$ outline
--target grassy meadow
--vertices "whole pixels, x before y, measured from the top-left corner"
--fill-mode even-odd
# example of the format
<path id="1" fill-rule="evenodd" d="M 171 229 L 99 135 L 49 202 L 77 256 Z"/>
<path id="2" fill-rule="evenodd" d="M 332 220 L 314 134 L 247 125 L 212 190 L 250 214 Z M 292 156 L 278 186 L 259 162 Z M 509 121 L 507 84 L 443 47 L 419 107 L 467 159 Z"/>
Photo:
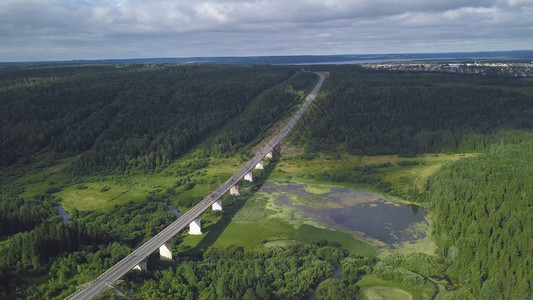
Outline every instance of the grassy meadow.
<path id="1" fill-rule="evenodd" d="M 397 155 L 367 156 L 359 156 L 343 153 L 341 154 L 322 154 L 309 160 L 305 159 L 298 155 L 294 156 L 283 157 L 277 167 L 277 170 L 268 178 L 272 180 L 289 181 L 322 185 L 324 182 L 312 177 L 324 172 L 337 173 L 350 171 L 359 167 L 382 165 L 388 164 L 379 168 L 380 173 L 379 177 L 391 184 L 394 189 L 399 189 L 405 191 L 416 188 L 419 192 L 424 189 L 427 178 L 437 172 L 444 164 L 475 155 L 474 153 L 470 154 L 458 153 L 460 154 L 422 154 L 415 157 L 401 157 Z M 356 188 L 361 187 L 379 192 L 380 190 L 374 186 L 366 184 L 351 184 L 344 182 L 340 186 L 350 186 Z M 340 185 L 333 182 L 326 182 L 330 185 Z M 317 194 L 321 194 L 318 190 Z"/>
<path id="2" fill-rule="evenodd" d="M 71 214 L 75 209 L 82 211 L 105 211 L 131 201 L 143 201 L 150 197 L 175 205 L 181 211 L 188 210 L 185 199 L 191 199 L 193 205 L 228 178 L 245 163 L 240 157 L 203 159 L 197 150 L 176 161 L 166 168 L 152 174 L 134 174 L 82 177 L 76 178 L 65 173 L 70 163 L 76 162 L 77 157 L 60 160 L 50 167 L 36 168 L 11 183 L 24 188 L 19 196 L 27 198 L 53 191 L 57 201 Z M 305 221 L 303 217 L 273 204 L 274 198 L 262 192 L 255 192 L 258 188 L 246 182 L 240 182 L 242 196 L 236 198 L 228 195 L 224 197 L 225 215 L 209 219 L 204 225 L 204 236 L 184 236 L 180 241 L 179 251 L 191 251 L 196 248 L 205 250 L 209 246 L 223 247 L 233 244 L 249 249 L 324 239 L 339 242 L 355 254 L 375 253 L 374 246 L 355 238 L 347 233 L 327 229 Z M 423 189 L 427 178 L 445 164 L 471 154 L 440 154 L 422 155 L 412 158 L 393 156 L 380 156 L 328 155 L 323 154 L 309 160 L 297 155 L 283 155 L 271 171 L 254 170 L 254 175 L 262 181 L 288 181 L 306 184 L 305 190 L 311 194 L 319 195 L 329 192 L 332 187 L 362 188 L 385 194 L 384 190 L 370 184 L 324 181 L 316 178 L 323 172 L 340 173 L 368 166 L 383 165 L 372 175 L 389 184 L 394 188 L 406 191 L 415 188 L 419 191 Z M 399 251 L 434 253 L 434 244 L 429 236 L 414 244 L 398 245 Z M 313 199 L 291 199 L 295 202 L 304 201 L 306 205 L 312 205 Z M 213 234 L 202 243 L 203 238 L 211 231 L 219 231 L 214 238 Z M 387 196 L 390 200 L 402 200 L 397 197 Z M 422 228 L 428 232 L 430 228 Z"/>

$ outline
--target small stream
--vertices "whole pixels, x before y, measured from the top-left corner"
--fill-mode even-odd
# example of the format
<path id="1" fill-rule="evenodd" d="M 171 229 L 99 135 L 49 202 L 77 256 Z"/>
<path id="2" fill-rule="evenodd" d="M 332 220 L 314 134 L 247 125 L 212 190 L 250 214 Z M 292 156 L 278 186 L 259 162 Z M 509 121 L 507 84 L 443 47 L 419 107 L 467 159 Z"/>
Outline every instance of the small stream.
<path id="1" fill-rule="evenodd" d="M 70 217 L 69 215 L 63 207 L 62 205 L 57 205 L 59 206 L 55 206 L 56 211 L 57 209 L 58 215 L 64 220 L 62 221 L 66 224 L 69 224 L 70 222 Z"/>
<path id="2" fill-rule="evenodd" d="M 184 214 L 178 210 L 174 205 L 170 204 L 168 204 L 167 207 L 169 211 L 173 213 L 176 217 L 177 218 L 181 217 Z"/>

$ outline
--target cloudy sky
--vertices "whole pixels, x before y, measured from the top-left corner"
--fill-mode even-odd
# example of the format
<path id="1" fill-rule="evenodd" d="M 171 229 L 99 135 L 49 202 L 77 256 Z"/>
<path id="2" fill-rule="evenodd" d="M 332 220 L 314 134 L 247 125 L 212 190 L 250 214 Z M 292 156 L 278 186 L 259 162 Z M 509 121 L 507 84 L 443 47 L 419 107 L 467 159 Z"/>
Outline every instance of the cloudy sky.
<path id="1" fill-rule="evenodd" d="M 509 50 L 533 50 L 533 0 L 234 0 L 145 0 L 0 0 L 0 61 L 54 60 L 122 58 L 218 56 L 292 55 L 305 54 L 354 54 L 444 52 Z"/>

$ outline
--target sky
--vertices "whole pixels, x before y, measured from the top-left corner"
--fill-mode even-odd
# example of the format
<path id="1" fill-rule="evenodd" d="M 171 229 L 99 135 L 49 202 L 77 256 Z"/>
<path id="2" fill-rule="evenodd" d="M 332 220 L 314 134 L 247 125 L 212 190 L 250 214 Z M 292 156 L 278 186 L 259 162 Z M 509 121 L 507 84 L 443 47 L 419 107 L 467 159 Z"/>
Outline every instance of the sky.
<path id="1" fill-rule="evenodd" d="M 52 60 L 128 58 L 223 56 L 366 54 L 493 51 L 508 50 L 533 50 L 533 0 L 263 0 L 145 0 L 0 0 L 0 61 L 29 61 Z"/>

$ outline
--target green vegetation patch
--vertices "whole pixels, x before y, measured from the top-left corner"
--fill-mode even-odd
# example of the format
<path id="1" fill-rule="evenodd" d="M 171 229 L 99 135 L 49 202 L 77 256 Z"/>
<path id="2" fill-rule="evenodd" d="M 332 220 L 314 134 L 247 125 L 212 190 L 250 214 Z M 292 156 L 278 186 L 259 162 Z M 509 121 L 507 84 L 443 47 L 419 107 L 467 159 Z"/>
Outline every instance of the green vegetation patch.
<path id="1" fill-rule="evenodd" d="M 296 233 L 296 229 L 286 222 L 280 219 L 274 218 L 269 218 L 252 222 L 231 222 L 214 244 L 215 247 L 222 248 L 231 245 L 241 246 L 247 249 L 254 249 L 268 241 L 285 240 L 292 240 Z"/>
<path id="2" fill-rule="evenodd" d="M 265 193 L 258 191 L 254 195 L 250 197 L 245 201 L 243 206 L 235 215 L 232 220 L 235 221 L 246 221 L 250 222 L 259 221 L 265 219 L 269 215 L 275 214 L 275 211 L 270 210 L 266 207 L 269 200 L 269 195 Z M 243 199 L 237 199 L 237 201 L 244 201 Z"/>
<path id="3" fill-rule="evenodd" d="M 57 194 L 62 200 L 61 203 L 67 211 L 71 211 L 75 209 L 82 211 L 95 210 L 99 210 L 103 211 L 108 210 L 117 205 L 122 205 L 130 201 L 138 201 L 146 199 L 147 193 L 140 190 L 125 186 L 115 185 L 111 186 L 100 183 L 86 183 L 87 189 L 80 189 L 76 186 L 71 186 L 66 188 Z"/>
<path id="4" fill-rule="evenodd" d="M 434 285 L 428 282 L 420 285 L 412 286 L 405 284 L 400 281 L 389 280 L 385 280 L 379 277 L 374 274 L 370 274 L 363 277 L 357 284 L 361 290 L 361 295 L 367 296 L 367 290 L 378 288 L 378 291 L 384 292 L 384 294 L 379 294 L 375 295 L 385 297 L 397 295 L 394 292 L 400 292 L 398 295 L 403 296 L 407 295 L 421 300 L 430 300 L 435 292 L 435 288 Z M 396 299 L 394 298 L 365 298 L 368 299 Z"/>
<path id="5" fill-rule="evenodd" d="M 444 165 L 464 158 L 473 156 L 476 154 L 424 154 L 411 158 L 400 157 L 396 155 L 368 156 L 360 156 L 343 153 L 341 154 L 329 155 L 325 154 L 317 155 L 308 160 L 301 156 L 283 157 L 274 172 L 269 176 L 269 180 L 288 181 L 312 184 L 305 189 L 310 193 L 320 195 L 328 192 L 332 186 L 359 188 L 388 193 L 406 199 L 413 200 L 415 196 L 424 191 L 428 177 L 435 173 Z"/>
<path id="6" fill-rule="evenodd" d="M 207 251 L 197 260 L 185 261 L 178 264 L 170 264 L 165 268 L 149 274 L 131 274 L 132 284 L 127 282 L 119 285 L 118 289 L 136 297 L 166 299 L 172 298 L 187 299 L 301 299 L 312 292 L 317 285 L 332 275 L 332 269 L 348 254 L 334 245 L 327 244 L 295 245 L 286 248 L 274 247 L 251 251 L 238 247 L 231 246 L 223 249 L 212 248 Z"/>
<path id="7" fill-rule="evenodd" d="M 291 199 L 294 205 L 301 205 L 310 206 L 323 205 L 326 203 L 326 199 L 316 195 L 312 195 L 304 197 L 298 197 L 300 196 L 294 194 L 290 194 L 289 198 Z"/>
<path id="8" fill-rule="evenodd" d="M 391 161 L 395 162 L 396 166 L 386 171 L 384 176 L 384 180 L 390 183 L 394 187 L 404 191 L 415 190 L 419 192 L 425 191 L 427 179 L 439 170 L 444 165 L 458 160 L 464 158 L 475 156 L 477 154 L 466 154 L 460 153 L 458 154 L 432 154 L 420 155 L 415 158 L 409 158 L 409 159 L 397 157 Z"/>
<path id="9" fill-rule="evenodd" d="M 370 289 L 386 287 L 392 289 L 398 289 L 406 291 L 416 299 L 431 299 L 438 294 L 441 289 L 439 285 L 430 278 L 442 273 L 444 267 L 441 262 L 437 257 L 420 253 L 403 254 L 395 251 L 394 253 L 386 255 L 382 255 L 379 261 L 373 267 L 372 273 L 365 275 L 357 284 L 361 289 L 363 295 L 367 295 L 367 291 Z M 387 296 L 390 291 L 382 295 Z"/>
<path id="10" fill-rule="evenodd" d="M 331 187 L 327 186 L 311 185 L 309 185 L 304 188 L 307 193 L 319 195 L 324 194 L 331 192 Z"/>
<path id="11" fill-rule="evenodd" d="M 196 151 L 176 161 L 161 171 L 149 174 L 110 175 L 92 176 L 73 176 L 68 173 L 68 168 L 77 161 L 76 157 L 55 161 L 49 166 L 39 167 L 39 163 L 27 167 L 27 174 L 11 181 L 4 191 L 19 191 L 19 197 L 26 199 L 33 199 L 35 195 L 43 195 L 50 194 L 55 196 L 55 201 L 62 204 L 70 214 L 75 210 L 84 211 L 108 211 L 115 206 L 124 204 L 131 201 L 137 202 L 146 200 L 148 198 L 164 198 L 181 209 L 186 209 L 196 203 L 195 199 L 202 198 L 206 196 L 234 173 L 241 166 L 242 162 L 239 158 L 211 158 L 209 166 L 197 159 L 200 154 Z M 190 169 L 191 164 L 201 169 Z"/>
<path id="12" fill-rule="evenodd" d="M 339 243 L 353 255 L 368 256 L 375 256 L 378 252 L 376 247 L 369 243 L 353 237 L 353 235 L 345 232 L 320 228 L 305 224 L 299 227 L 295 239 L 304 242 L 317 242 L 321 240 L 333 241 Z"/>
<path id="13" fill-rule="evenodd" d="M 267 243 L 277 242 L 286 245 L 291 244 L 297 241 L 306 243 L 324 241 L 337 242 L 354 255 L 369 256 L 377 255 L 377 248 L 368 243 L 355 238 L 348 233 L 320 228 L 305 224 L 296 229 L 289 223 L 283 220 L 275 218 L 271 218 L 253 222 L 231 222 L 214 244 L 215 247 L 220 248 L 226 247 L 230 245 L 235 245 L 243 247 L 246 249 L 255 249 L 263 247 Z"/>
<path id="14" fill-rule="evenodd" d="M 405 291 L 398 288 L 390 287 L 373 287 L 363 290 L 362 293 L 363 299 L 372 300 L 409 300 L 413 299 L 412 295 Z"/>

